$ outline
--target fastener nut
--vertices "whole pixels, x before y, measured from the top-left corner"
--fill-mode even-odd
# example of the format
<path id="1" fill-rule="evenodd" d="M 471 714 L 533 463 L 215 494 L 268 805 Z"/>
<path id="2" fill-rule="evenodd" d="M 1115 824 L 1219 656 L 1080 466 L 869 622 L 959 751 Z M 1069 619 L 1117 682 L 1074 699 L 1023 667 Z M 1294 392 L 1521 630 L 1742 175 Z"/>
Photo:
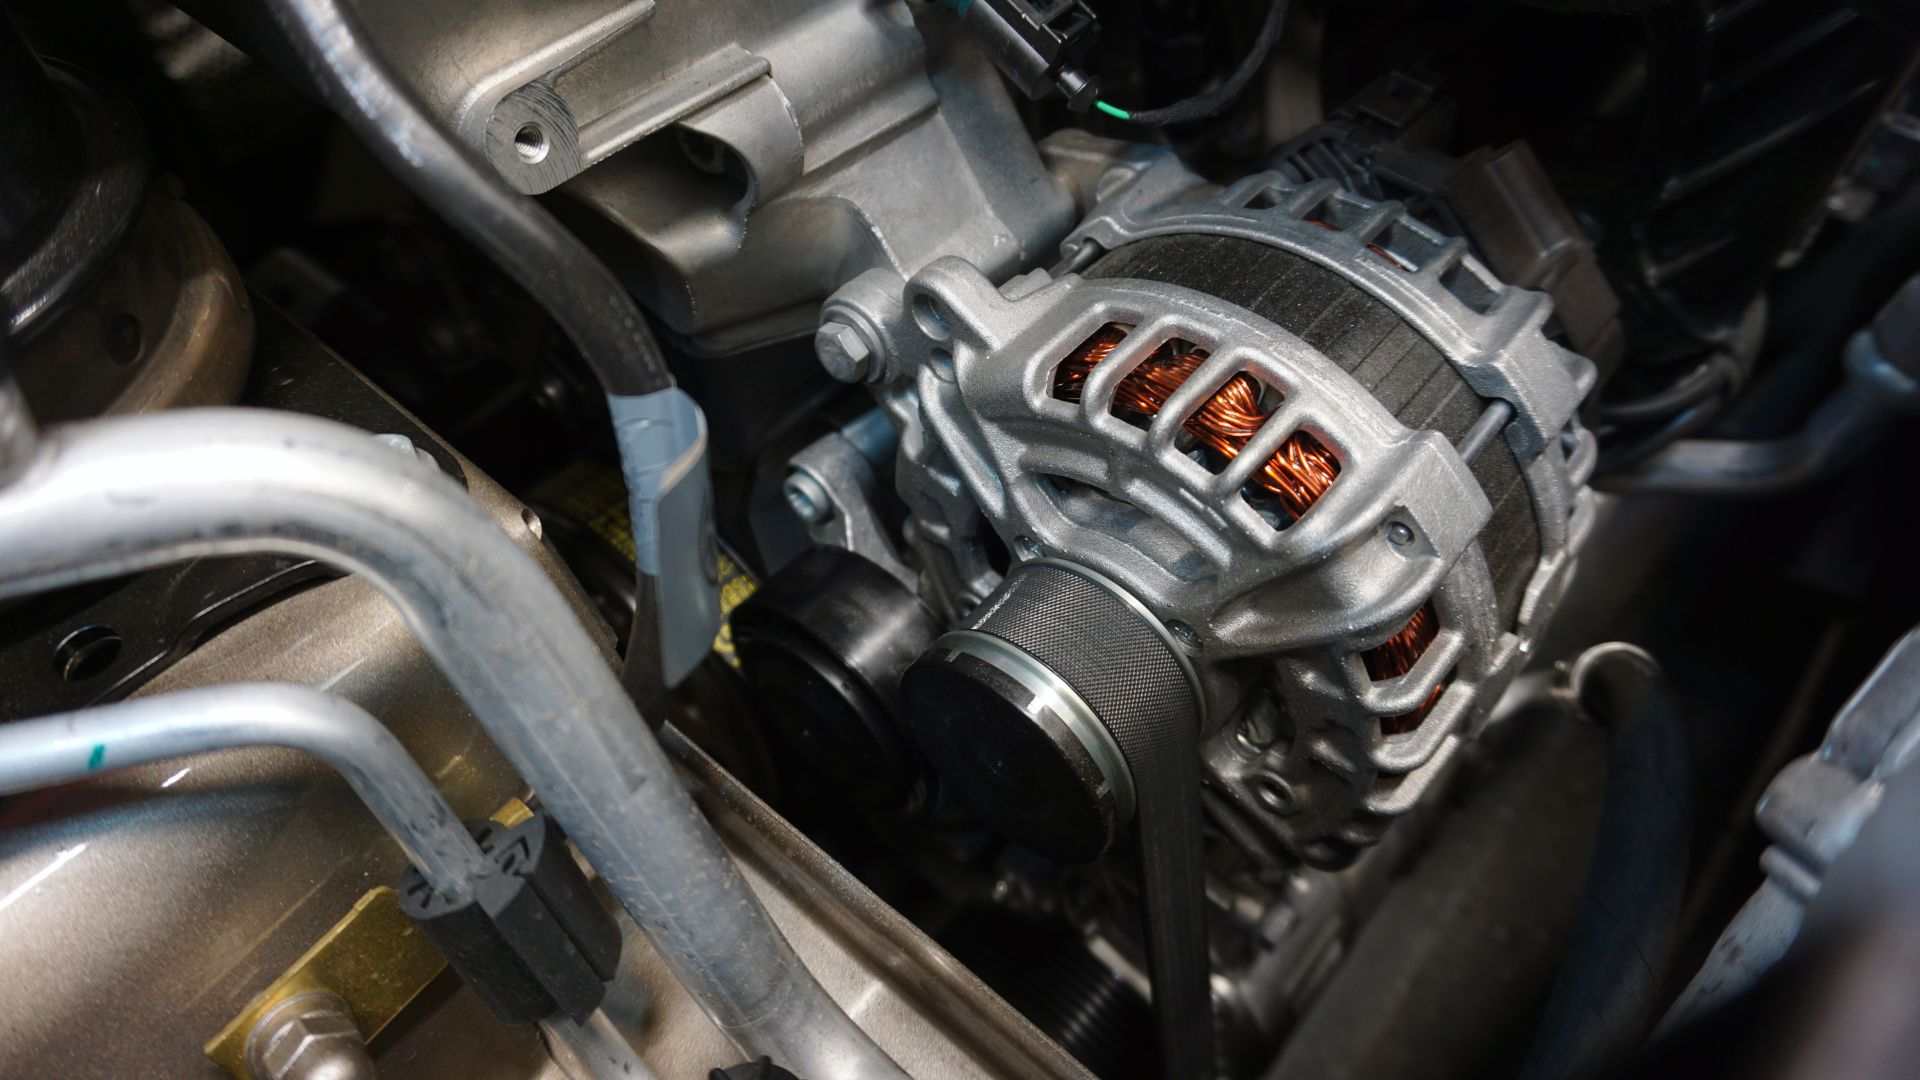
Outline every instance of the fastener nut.
<path id="1" fill-rule="evenodd" d="M 794 513 L 806 524 L 813 525 L 823 523 L 833 515 L 834 505 L 831 495 L 815 478 L 806 472 L 795 470 L 788 475 L 783 486 L 783 494 Z"/>
<path id="2" fill-rule="evenodd" d="M 255 1026 L 248 1050 L 250 1070 L 258 1080 L 372 1080 L 376 1075 L 373 1060 L 345 1002 L 331 993 L 317 992 L 297 995 L 274 1008 Z"/>
<path id="3" fill-rule="evenodd" d="M 815 343 L 817 357 L 830 375 L 843 382 L 859 382 L 868 378 L 873 366 L 873 349 L 857 328 L 839 321 L 828 321 L 820 326 L 816 333 Z"/>

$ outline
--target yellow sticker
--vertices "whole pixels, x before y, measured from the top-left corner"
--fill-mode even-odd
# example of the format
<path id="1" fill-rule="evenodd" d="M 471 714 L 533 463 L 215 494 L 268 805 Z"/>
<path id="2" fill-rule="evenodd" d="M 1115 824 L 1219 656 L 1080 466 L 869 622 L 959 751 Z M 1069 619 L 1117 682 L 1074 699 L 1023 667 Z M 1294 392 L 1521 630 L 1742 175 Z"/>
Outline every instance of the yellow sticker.
<path id="1" fill-rule="evenodd" d="M 585 459 L 576 461 L 540 485 L 533 498 L 537 502 L 588 527 L 631 562 L 636 557 L 624 481 L 618 469 Z M 715 555 L 722 622 L 712 649 L 736 669 L 740 666 L 733 643 L 729 615 L 758 589 L 756 580 L 720 546 Z"/>

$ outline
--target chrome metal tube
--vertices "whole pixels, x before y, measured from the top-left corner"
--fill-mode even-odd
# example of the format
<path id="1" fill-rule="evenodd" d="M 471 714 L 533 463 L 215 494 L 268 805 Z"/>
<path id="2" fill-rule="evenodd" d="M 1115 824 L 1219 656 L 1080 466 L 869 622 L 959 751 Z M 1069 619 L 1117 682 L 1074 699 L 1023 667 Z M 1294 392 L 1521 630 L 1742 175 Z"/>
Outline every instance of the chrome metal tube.
<path id="1" fill-rule="evenodd" d="M 31 411 L 19 386 L 10 369 L 11 353 L 7 343 L 0 340 L 0 484 L 4 484 L 31 457 L 38 438 L 38 433 Z"/>
<path id="2" fill-rule="evenodd" d="M 389 730 L 365 711 L 345 700 L 307 688 L 280 684 L 247 684 L 181 692 L 0 725 L 0 795 L 72 781 L 103 772 L 207 751 L 252 746 L 278 746 L 309 752 L 338 770 L 436 890 L 459 902 L 471 898 L 475 880 L 489 872 L 488 860 L 441 795 Z"/>
<path id="3" fill-rule="evenodd" d="M 747 1057 L 765 1056 L 814 1079 L 903 1075 L 898 1068 L 841 1010 L 807 971 L 734 867 L 591 638 L 537 564 L 446 476 L 348 427 L 303 416 L 205 408 L 101 421 L 50 431 L 15 483 L 0 492 L 0 599 L 200 556 L 271 550 L 318 557 L 364 577 L 387 596 L 501 749 L 647 935 L 676 977 Z"/>
<path id="4" fill-rule="evenodd" d="M 579 1025 L 564 1016 L 542 1021 L 539 1026 L 548 1046 L 549 1054 L 571 1080 L 658 1080 L 657 1076 L 637 1053 L 604 1010 L 597 1010 Z"/>

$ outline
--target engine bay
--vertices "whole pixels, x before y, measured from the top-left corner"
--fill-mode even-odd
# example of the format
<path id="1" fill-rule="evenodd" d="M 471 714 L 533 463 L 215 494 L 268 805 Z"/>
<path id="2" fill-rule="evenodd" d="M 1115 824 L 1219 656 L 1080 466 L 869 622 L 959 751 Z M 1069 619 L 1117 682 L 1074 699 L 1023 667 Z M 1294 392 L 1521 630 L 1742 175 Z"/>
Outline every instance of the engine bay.
<path id="1" fill-rule="evenodd" d="M 1920 501 L 1905 487 L 1920 399 L 1920 10 L 1904 0 L 412 0 L 124 0 L 88 7 L 9 0 L 0 25 L 0 637 L 0 1076 L 824 1080 L 895 1076 L 1130 1080 L 1913 1076 L 1920 1046 L 1904 1014 L 1920 983 L 1915 747 L 1920 746 Z"/>

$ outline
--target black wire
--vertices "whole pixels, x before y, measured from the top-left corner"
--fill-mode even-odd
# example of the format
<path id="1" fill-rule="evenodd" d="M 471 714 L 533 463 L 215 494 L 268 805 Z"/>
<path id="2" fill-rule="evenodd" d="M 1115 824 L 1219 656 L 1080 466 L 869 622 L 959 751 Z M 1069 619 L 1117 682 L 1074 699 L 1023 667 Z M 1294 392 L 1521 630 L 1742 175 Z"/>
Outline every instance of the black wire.
<path id="1" fill-rule="evenodd" d="M 1662 421 L 1716 395 L 1730 395 L 1735 389 L 1739 373 L 1737 363 L 1723 354 L 1717 354 L 1699 364 L 1690 372 L 1666 388 L 1640 398 L 1617 402 L 1601 401 L 1597 415 L 1601 421 L 1611 424 L 1638 424 Z"/>
<path id="2" fill-rule="evenodd" d="M 658 346 L 640 310 L 615 276 L 574 236 L 533 199 L 510 190 L 490 166 L 444 134 L 413 95 L 391 76 L 336 0 L 269 0 L 267 7 L 326 100 L 391 172 L 425 203 L 485 253 L 542 305 L 572 342 L 610 395 L 641 395 L 674 385 Z"/>
<path id="3" fill-rule="evenodd" d="M 1724 398 L 1708 398 L 1688 408 L 1657 429 L 1632 441 L 1621 443 L 1605 440 L 1594 470 L 1595 477 L 1603 477 L 1635 466 L 1677 441 L 1697 431 L 1718 416 L 1726 403 Z"/>
<path id="4" fill-rule="evenodd" d="M 1161 126 L 1211 117 L 1224 109 L 1234 101 L 1265 62 L 1280 37 L 1288 5 L 1287 0 L 1274 0 L 1249 53 L 1234 72 L 1218 87 L 1162 108 L 1130 111 L 1130 122 L 1147 126 Z"/>

